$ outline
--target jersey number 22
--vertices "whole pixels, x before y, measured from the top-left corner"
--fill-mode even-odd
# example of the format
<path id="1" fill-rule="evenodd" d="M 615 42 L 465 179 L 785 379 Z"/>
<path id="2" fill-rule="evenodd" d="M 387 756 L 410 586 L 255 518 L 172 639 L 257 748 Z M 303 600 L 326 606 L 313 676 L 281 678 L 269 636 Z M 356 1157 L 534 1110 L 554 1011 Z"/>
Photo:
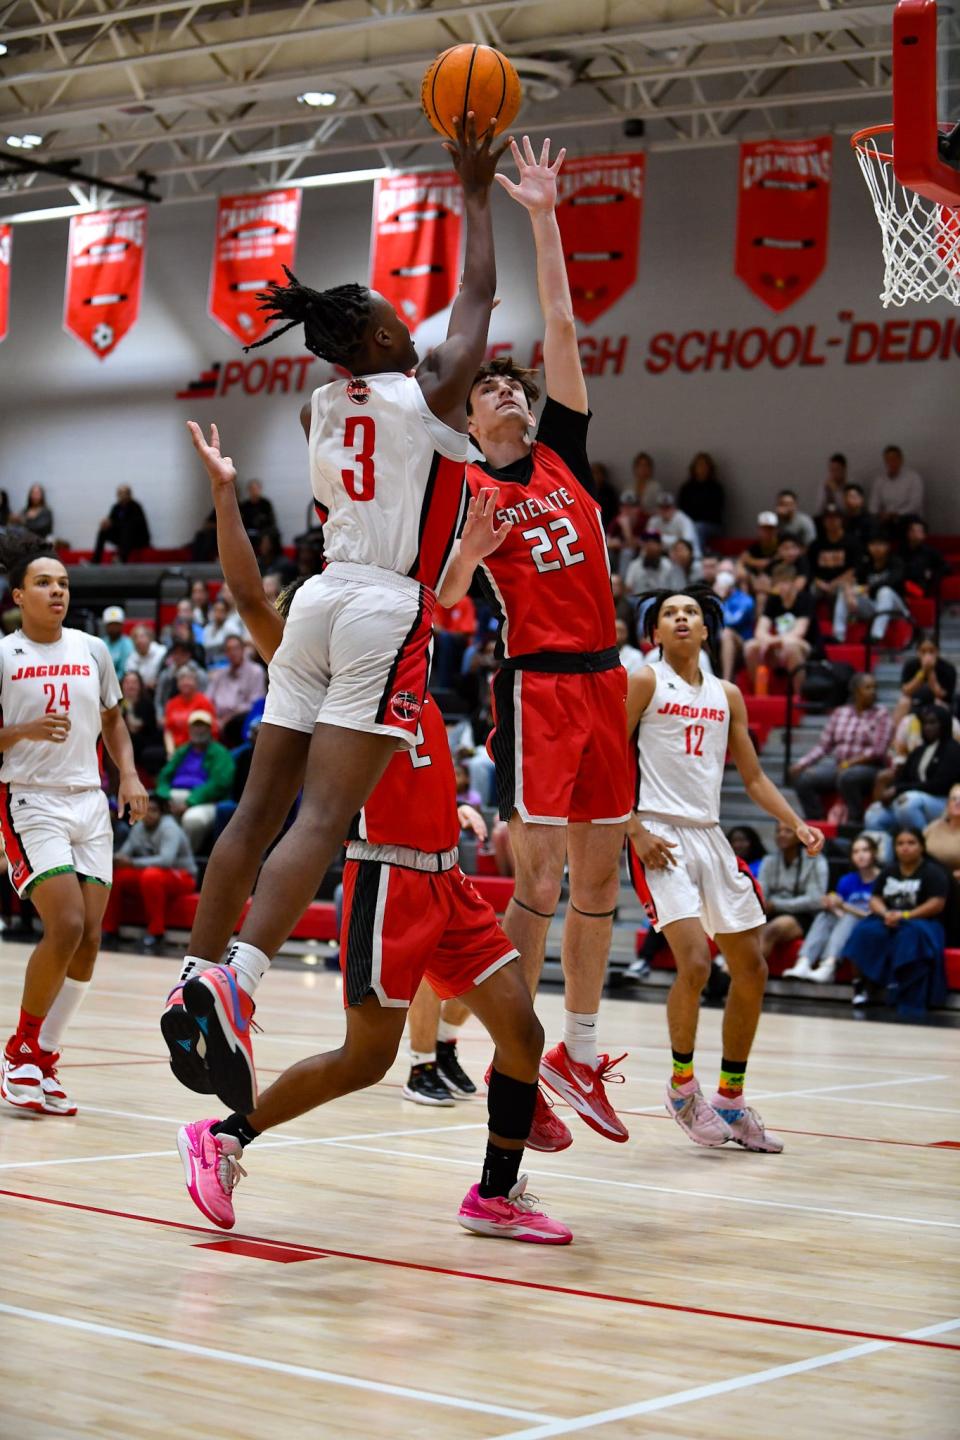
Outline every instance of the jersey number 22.
<path id="1" fill-rule="evenodd" d="M 547 527 L 535 527 L 521 532 L 524 539 L 536 541 L 531 552 L 536 568 L 541 572 L 558 570 L 563 566 L 569 567 L 583 562 L 586 556 L 573 548 L 580 538 L 571 520 L 565 516 L 552 521 Z M 555 550 L 561 558 L 548 558 Z"/>

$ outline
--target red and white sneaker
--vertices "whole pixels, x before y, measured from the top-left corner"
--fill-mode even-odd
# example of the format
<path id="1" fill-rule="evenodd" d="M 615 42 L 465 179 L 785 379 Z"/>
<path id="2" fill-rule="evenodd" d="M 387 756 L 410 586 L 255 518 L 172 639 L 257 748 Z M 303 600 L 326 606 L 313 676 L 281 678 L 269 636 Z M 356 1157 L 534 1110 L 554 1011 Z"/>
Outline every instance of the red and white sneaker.
<path id="1" fill-rule="evenodd" d="M 572 1231 L 560 1222 L 550 1218 L 540 1209 L 537 1197 L 526 1194 L 527 1176 L 523 1175 L 506 1197 L 480 1197 L 478 1185 L 472 1186 L 462 1202 L 458 1216 L 459 1223 L 466 1229 L 477 1234 L 542 1244 L 569 1244 L 572 1239 Z"/>
<path id="2" fill-rule="evenodd" d="M 0 1100 L 13 1109 L 25 1115 L 38 1115 L 44 1113 L 43 1090 L 43 1073 L 39 1048 L 13 1035 L 7 1042 L 0 1066 Z"/>
<path id="3" fill-rule="evenodd" d="M 194 1203 L 204 1216 L 220 1227 L 226 1229 L 232 1228 L 235 1222 L 232 1193 L 240 1178 L 247 1174 L 238 1161 L 244 1149 L 233 1135 L 212 1133 L 211 1126 L 219 1122 L 214 1118 L 185 1125 L 178 1131 L 177 1146 L 183 1164 L 188 1192 Z"/>
<path id="4" fill-rule="evenodd" d="M 573 1142 L 573 1136 L 561 1118 L 555 1114 L 553 1102 L 538 1086 L 536 1103 L 530 1132 L 525 1143 L 525 1147 L 544 1153 L 558 1152 L 567 1149 Z M 489 1088 L 492 1066 L 492 1062 L 487 1068 L 484 1077 L 484 1084 Z"/>
<path id="5" fill-rule="evenodd" d="M 43 1106 L 43 1113 L 67 1116 L 77 1115 L 77 1103 L 69 1097 L 58 1075 L 56 1067 L 60 1057 L 59 1052 L 48 1052 L 40 1051 L 41 1063 Z"/>
<path id="6" fill-rule="evenodd" d="M 599 1055 L 596 1069 L 571 1059 L 562 1041 L 542 1057 L 540 1065 L 540 1080 L 570 1104 L 587 1125 L 606 1138 L 621 1143 L 630 1138 L 627 1130 L 616 1114 L 606 1096 L 605 1083 L 614 1082 L 623 1083 L 624 1077 L 615 1073 L 615 1066 L 625 1058 L 625 1054 L 612 1059 L 606 1054 Z"/>
<path id="7" fill-rule="evenodd" d="M 202 1058 L 209 1074 L 211 1090 L 234 1112 L 247 1114 L 257 1107 L 257 1084 L 251 1036 L 252 1019 L 255 1008 L 252 998 L 239 987 L 234 971 L 229 966 L 220 965 L 208 968 L 190 978 L 183 986 L 182 1003 L 189 1015 L 193 1017 L 203 1034 L 205 1047 Z"/>

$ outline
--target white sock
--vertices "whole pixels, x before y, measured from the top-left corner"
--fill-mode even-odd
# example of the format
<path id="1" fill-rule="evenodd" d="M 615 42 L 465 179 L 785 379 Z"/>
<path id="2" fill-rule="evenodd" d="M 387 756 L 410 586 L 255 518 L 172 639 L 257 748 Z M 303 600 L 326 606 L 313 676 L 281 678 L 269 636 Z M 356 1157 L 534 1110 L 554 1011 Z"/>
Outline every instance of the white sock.
<path id="1" fill-rule="evenodd" d="M 210 962 L 199 957 L 187 955 L 184 960 L 179 977 L 179 983 L 185 983 L 193 974 L 198 973 L 209 967 Z"/>
<path id="2" fill-rule="evenodd" d="M 235 970 L 239 987 L 252 997 L 271 965 L 271 960 L 260 950 L 246 942 L 237 942 L 229 947 L 225 963 Z"/>
<path id="3" fill-rule="evenodd" d="M 439 1021 L 437 1031 L 437 1038 L 439 1042 L 449 1043 L 457 1040 L 460 1027 L 450 1023 L 441 1018 Z"/>
<path id="4" fill-rule="evenodd" d="M 40 1049 L 49 1052 L 59 1051 L 64 1033 L 81 1005 L 87 993 L 91 982 L 75 980 L 66 976 L 61 988 L 43 1022 L 39 1038 Z"/>
<path id="5" fill-rule="evenodd" d="M 410 1054 L 411 1065 L 415 1066 L 420 1065 L 434 1063 L 436 1062 L 436 1052 L 418 1052 L 411 1049 Z"/>
<path id="6" fill-rule="evenodd" d="M 592 1014 L 572 1012 L 564 1010 L 563 1042 L 570 1058 L 595 1069 L 598 1061 L 597 1036 L 599 1013 Z"/>

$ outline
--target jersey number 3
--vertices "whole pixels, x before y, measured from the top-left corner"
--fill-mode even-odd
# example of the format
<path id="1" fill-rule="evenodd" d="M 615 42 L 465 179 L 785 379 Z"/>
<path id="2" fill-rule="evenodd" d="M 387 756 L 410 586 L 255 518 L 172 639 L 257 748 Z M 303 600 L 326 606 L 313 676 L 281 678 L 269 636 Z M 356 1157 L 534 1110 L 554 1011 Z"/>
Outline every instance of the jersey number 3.
<path id="1" fill-rule="evenodd" d="M 373 500 L 375 492 L 375 474 L 374 455 L 376 439 L 376 430 L 374 417 L 367 415 L 362 416 L 352 415 L 346 419 L 344 433 L 344 449 L 353 451 L 353 467 L 342 469 L 341 475 L 348 497 L 359 502 Z"/>
<path id="2" fill-rule="evenodd" d="M 586 558 L 582 552 L 573 548 L 580 538 L 573 524 L 567 516 L 552 521 L 547 527 L 536 527 L 521 532 L 524 539 L 536 541 L 530 553 L 539 572 L 559 570 L 563 565 L 569 567 L 583 562 Z M 560 558 L 549 558 L 554 551 L 558 552 Z"/>

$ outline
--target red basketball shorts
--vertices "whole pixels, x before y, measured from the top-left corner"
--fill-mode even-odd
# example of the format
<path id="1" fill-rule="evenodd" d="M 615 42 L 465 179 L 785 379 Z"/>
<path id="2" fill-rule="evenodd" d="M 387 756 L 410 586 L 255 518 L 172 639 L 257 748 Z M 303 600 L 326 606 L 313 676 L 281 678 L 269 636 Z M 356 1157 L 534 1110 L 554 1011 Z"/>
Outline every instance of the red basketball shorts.
<path id="1" fill-rule="evenodd" d="M 519 954 L 499 926 L 494 912 L 457 865 L 445 872 L 425 872 L 369 860 L 348 860 L 343 870 L 344 902 L 340 956 L 345 1006 L 358 1005 L 372 991 L 383 1006 L 408 1007 L 424 976 L 441 999 L 458 997 L 484 981 Z"/>
<path id="2" fill-rule="evenodd" d="M 515 809 L 523 821 L 548 824 L 585 823 L 612 824 L 624 821 L 630 816 L 633 796 L 625 711 L 627 676 L 620 667 L 597 673 L 548 673 L 500 670 L 493 681 L 495 727 L 486 744 L 495 764 L 500 818 L 509 819 Z"/>

